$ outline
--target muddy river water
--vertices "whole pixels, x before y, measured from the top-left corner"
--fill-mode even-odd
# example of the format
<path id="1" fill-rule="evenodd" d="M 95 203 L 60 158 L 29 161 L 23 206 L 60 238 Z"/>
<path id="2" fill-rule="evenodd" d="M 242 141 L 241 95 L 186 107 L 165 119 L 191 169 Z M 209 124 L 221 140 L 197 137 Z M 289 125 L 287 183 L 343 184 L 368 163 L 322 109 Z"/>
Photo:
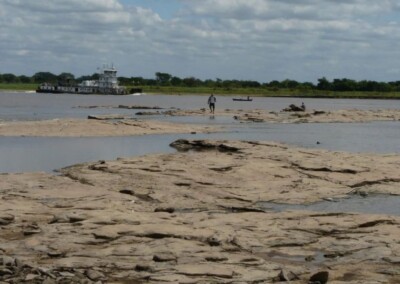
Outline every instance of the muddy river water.
<path id="1" fill-rule="evenodd" d="M 183 134 L 154 135 L 130 137 L 66 138 L 14 137 L 0 137 L 0 172 L 49 171 L 75 163 L 103 159 L 112 159 L 123 156 L 133 156 L 163 152 L 173 152 L 168 144 L 179 138 L 200 138 L 277 141 L 304 147 L 313 147 L 333 150 L 357 152 L 400 153 L 400 122 L 342 123 L 276 124 L 265 123 L 242 124 L 229 117 L 218 116 L 190 117 L 177 117 L 151 116 L 147 119 L 156 119 L 187 123 L 220 125 L 225 128 L 223 132 L 208 134 L 187 135 Z M 120 105 L 134 105 L 151 107 L 197 109 L 206 107 L 206 96 L 158 95 L 122 96 L 106 96 L 59 94 L 41 94 L 21 92 L 0 92 L 0 121 L 21 120 L 37 120 L 70 117 L 84 118 L 89 115 L 106 114 L 121 114 L 135 116 L 136 110 L 115 108 Z M 264 109 L 272 111 L 279 111 L 291 103 L 298 104 L 304 102 L 309 109 L 325 110 L 346 109 L 381 109 L 400 108 L 400 101 L 394 100 L 325 99 L 275 98 L 254 98 L 252 102 L 234 102 L 231 97 L 217 97 L 217 108 L 232 109 Z"/>
<path id="2" fill-rule="evenodd" d="M 188 117 L 140 116 L 145 119 L 158 119 L 178 122 L 224 126 L 224 132 L 205 134 L 177 134 L 118 137 L 61 138 L 57 137 L 0 137 L 0 173 L 42 171 L 51 172 L 62 167 L 78 163 L 90 161 L 115 159 L 119 157 L 137 156 L 154 153 L 171 153 L 176 151 L 168 145 L 178 138 L 199 139 L 265 140 L 282 142 L 302 147 L 326 149 L 337 151 L 386 153 L 400 153 L 400 121 L 358 123 L 316 123 L 294 124 L 275 124 L 267 123 L 247 124 L 239 123 L 231 117 L 216 116 Z M 90 114 L 122 114 L 135 116 L 136 110 L 120 109 L 115 106 L 122 105 L 158 106 L 165 109 L 173 108 L 197 109 L 206 107 L 206 96 L 173 96 L 151 95 L 129 96 L 85 96 L 62 94 L 42 94 L 17 92 L 13 93 L 3 92 L 0 95 L 0 121 L 23 120 L 37 120 L 70 117 L 83 118 Z M 256 98 L 251 102 L 234 102 L 231 97 L 217 97 L 217 108 L 244 109 L 252 109 L 257 108 L 278 111 L 292 103 L 297 104 L 304 102 L 309 109 L 325 110 L 346 109 L 381 109 L 400 108 L 400 101 L 386 100 L 319 99 L 279 98 Z M 357 196 L 338 202 L 326 201 L 314 204 L 292 206 L 272 204 L 265 204 L 266 209 L 281 210 L 300 209 L 320 211 L 349 211 L 379 213 L 399 215 L 400 198 L 392 196 L 371 196 L 367 198 Z"/>

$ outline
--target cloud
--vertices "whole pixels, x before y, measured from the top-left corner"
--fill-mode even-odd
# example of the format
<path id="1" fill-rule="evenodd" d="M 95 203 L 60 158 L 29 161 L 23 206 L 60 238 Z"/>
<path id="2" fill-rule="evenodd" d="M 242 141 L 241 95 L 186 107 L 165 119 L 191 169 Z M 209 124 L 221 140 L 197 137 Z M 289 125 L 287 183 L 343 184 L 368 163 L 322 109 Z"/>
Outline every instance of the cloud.
<path id="1" fill-rule="evenodd" d="M 250 79 L 264 81 L 289 79 L 314 81 L 322 76 L 361 79 L 396 79 L 397 61 L 392 59 L 400 55 L 396 46 L 400 35 L 397 15 L 400 5 L 395 0 L 297 0 L 177 0 L 181 9 L 169 14 L 169 18 L 163 18 L 161 11 L 167 4 L 164 0 L 153 1 L 146 8 L 132 5 L 128 6 L 118 0 L 97 0 L 43 1 L 2 0 L 0 6 L 0 73 L 10 72 L 30 75 L 38 71 L 69 72 L 80 75 L 93 73 L 96 67 L 104 63 L 114 63 L 120 70 L 121 75 L 151 77 L 158 71 L 170 73 L 181 77 L 192 76 L 203 78 Z M 368 65 L 374 66 L 374 71 L 367 69 Z"/>
<path id="2" fill-rule="evenodd" d="M 112 10 L 114 11 L 119 10 L 123 10 L 123 6 L 116 0 L 87 0 L 83 1 L 77 0 L 62 1 L 58 0 L 52 1 L 44 1 L 40 0 L 36 1 L 10 0 L 4 0 L 5 4 L 16 8 L 30 11 L 34 13 L 37 12 L 54 13 L 58 14 L 67 13 L 94 12 L 100 12 L 98 11 L 106 12 Z"/>

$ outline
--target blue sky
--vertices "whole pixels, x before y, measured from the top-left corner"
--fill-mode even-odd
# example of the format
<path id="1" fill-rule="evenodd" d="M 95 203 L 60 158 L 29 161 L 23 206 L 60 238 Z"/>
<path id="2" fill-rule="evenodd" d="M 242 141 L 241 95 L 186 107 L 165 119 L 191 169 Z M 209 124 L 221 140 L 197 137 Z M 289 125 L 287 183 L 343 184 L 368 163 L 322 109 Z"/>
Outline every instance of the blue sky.
<path id="1" fill-rule="evenodd" d="M 400 16 L 400 2 L 396 0 L 296 0 L 98 0 L 34 0 L 0 0 L 0 73 L 11 73 L 30 76 L 39 71 L 46 71 L 54 73 L 69 72 L 79 76 L 94 73 L 99 66 L 112 63 L 118 68 L 120 76 L 154 78 L 156 72 L 165 72 L 183 78 L 256 80 L 262 82 L 287 79 L 316 82 L 320 78 L 348 78 L 358 80 L 394 81 L 400 80 Z"/>

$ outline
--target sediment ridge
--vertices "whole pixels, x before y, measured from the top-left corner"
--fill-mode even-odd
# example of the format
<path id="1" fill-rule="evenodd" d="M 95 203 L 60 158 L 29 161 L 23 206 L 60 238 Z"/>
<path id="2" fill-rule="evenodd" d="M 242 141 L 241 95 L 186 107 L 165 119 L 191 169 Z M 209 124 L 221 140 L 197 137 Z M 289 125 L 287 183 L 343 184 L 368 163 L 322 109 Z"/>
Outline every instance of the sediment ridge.
<path id="1" fill-rule="evenodd" d="M 111 136 L 130 136 L 135 135 L 158 134 L 183 133 L 206 133 L 216 131 L 217 127 L 164 122 L 153 120 L 146 120 L 131 118 L 121 115 L 89 115 L 87 119 L 77 119 L 67 118 L 47 120 L 31 121 L 4 121 L 0 123 L 0 136 L 26 136 L 59 137 L 88 137 Z"/>
<path id="2" fill-rule="evenodd" d="M 341 123 L 383 121 L 400 121 L 400 110 L 346 110 L 324 111 L 318 110 L 296 111 L 277 111 L 256 110 L 233 110 L 229 109 L 221 110 L 217 110 L 215 114 L 211 114 L 205 109 L 191 110 L 172 109 L 164 111 L 153 111 L 137 112 L 135 117 L 117 114 L 99 115 L 88 115 L 87 119 L 80 119 L 64 118 L 48 120 L 28 121 L 0 121 L 0 136 L 54 136 L 58 137 L 123 136 L 154 134 L 183 133 L 206 133 L 222 131 L 221 127 L 168 122 L 148 119 L 138 119 L 155 115 L 160 116 L 232 116 L 232 121 L 236 120 L 245 123 Z M 119 106 L 122 108 L 133 108 L 138 106 Z M 158 107 L 145 107 L 148 109 L 158 109 Z"/>

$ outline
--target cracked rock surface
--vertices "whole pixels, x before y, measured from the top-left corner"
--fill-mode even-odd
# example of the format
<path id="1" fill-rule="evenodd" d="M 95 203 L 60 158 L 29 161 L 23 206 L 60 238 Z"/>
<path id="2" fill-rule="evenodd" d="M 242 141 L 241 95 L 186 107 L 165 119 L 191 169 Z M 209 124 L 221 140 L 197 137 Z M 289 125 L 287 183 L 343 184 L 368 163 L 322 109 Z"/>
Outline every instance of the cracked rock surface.
<path id="1" fill-rule="evenodd" d="M 171 283 L 305 283 L 326 280 L 330 283 L 400 283 L 400 216 L 299 211 L 274 212 L 260 206 L 260 200 L 291 204 L 305 204 L 328 198 L 347 196 L 355 191 L 400 195 L 400 155 L 354 154 L 297 148 L 278 143 L 226 141 L 179 140 L 173 143 L 179 152 L 80 164 L 62 169 L 59 175 L 40 173 L 0 174 L 0 283 Z"/>

